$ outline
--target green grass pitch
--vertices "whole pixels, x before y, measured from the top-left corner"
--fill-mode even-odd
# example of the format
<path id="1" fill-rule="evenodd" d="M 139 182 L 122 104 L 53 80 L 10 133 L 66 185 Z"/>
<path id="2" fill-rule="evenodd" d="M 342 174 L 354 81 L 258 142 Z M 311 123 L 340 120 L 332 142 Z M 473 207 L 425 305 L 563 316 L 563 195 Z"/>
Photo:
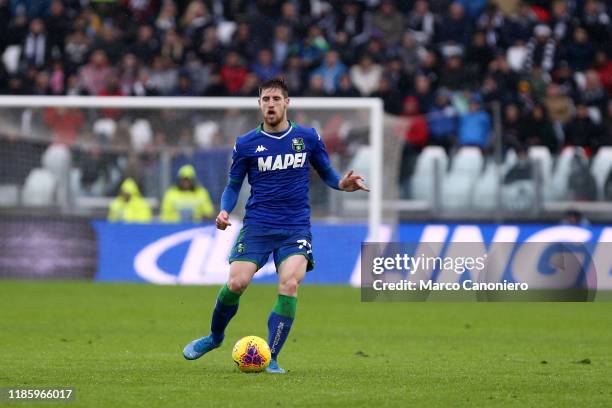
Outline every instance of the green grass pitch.
<path id="1" fill-rule="evenodd" d="M 189 407 L 402 406 L 610 406 L 612 402 L 612 303 L 361 303 L 358 290 L 335 286 L 302 286 L 296 322 L 278 362 L 290 372 L 283 376 L 238 373 L 231 359 L 231 347 L 239 337 L 252 334 L 267 337 L 266 320 L 275 298 L 274 286 L 251 286 L 241 300 L 240 311 L 230 325 L 223 346 L 197 361 L 184 361 L 180 351 L 187 342 L 208 332 L 210 315 L 218 287 L 164 287 L 148 285 L 65 282 L 28 282 L 0 281 L 0 387 L 32 388 L 51 387 L 75 387 L 76 400 L 68 403 L 48 403 L 44 406 L 99 407 Z M 0 406 L 29 406 L 23 402 L 0 402 Z"/>

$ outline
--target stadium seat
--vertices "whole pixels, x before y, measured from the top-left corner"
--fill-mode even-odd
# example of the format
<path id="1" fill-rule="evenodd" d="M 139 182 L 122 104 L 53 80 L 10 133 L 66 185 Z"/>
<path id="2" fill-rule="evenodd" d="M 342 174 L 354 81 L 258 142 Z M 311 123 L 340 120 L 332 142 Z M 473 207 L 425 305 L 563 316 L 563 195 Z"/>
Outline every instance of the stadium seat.
<path id="1" fill-rule="evenodd" d="M 526 211 L 534 207 L 536 194 L 535 182 L 532 180 L 519 180 L 509 184 L 502 185 L 501 193 L 502 207 L 507 210 L 514 211 Z"/>
<path id="2" fill-rule="evenodd" d="M 81 179 L 82 173 L 81 169 L 77 168 L 71 168 L 70 173 L 70 188 L 72 196 L 76 197 L 84 195 L 81 183 Z"/>
<path id="3" fill-rule="evenodd" d="M 109 141 L 113 139 L 115 132 L 117 128 L 117 124 L 116 121 L 110 118 L 103 118 L 95 121 L 93 125 L 93 129 L 94 133 L 98 136 L 102 136 L 105 140 Z"/>
<path id="4" fill-rule="evenodd" d="M 603 199 L 603 192 L 605 181 L 609 174 L 612 169 L 612 147 L 608 146 L 604 146 L 599 149 L 594 157 L 593 157 L 591 165 L 591 172 L 595 179 L 597 184 L 598 194 L 599 199 Z"/>
<path id="5" fill-rule="evenodd" d="M 369 174 L 370 169 L 371 155 L 371 150 L 370 146 L 363 145 L 358 148 L 351 161 L 348 168 L 353 169 L 355 173 L 360 174 Z"/>
<path id="6" fill-rule="evenodd" d="M 462 147 L 457 152 L 453 158 L 449 175 L 460 175 L 474 178 L 482 171 L 483 163 L 483 156 L 481 150 L 476 147 Z"/>
<path id="7" fill-rule="evenodd" d="M 0 186 L 0 207 L 16 207 L 19 203 L 19 186 L 12 184 L 4 184 Z"/>
<path id="8" fill-rule="evenodd" d="M 211 121 L 206 121 L 196 125 L 194 131 L 194 140 L 197 146 L 201 148 L 209 148 L 213 146 L 215 142 L 215 137 L 219 131 L 219 126 L 215 122 Z"/>
<path id="9" fill-rule="evenodd" d="M 440 182 L 442 181 L 448 165 L 448 158 L 444 149 L 439 146 L 426 146 L 419 156 L 416 163 L 414 172 L 411 178 L 411 184 L 412 198 L 418 200 L 424 200 L 431 203 L 433 201 L 435 184 L 434 179 L 436 166 L 438 167 L 440 176 Z"/>
<path id="10" fill-rule="evenodd" d="M 372 155 L 370 146 L 361 146 L 357 151 L 354 156 L 350 163 L 348 168 L 354 170 L 355 174 L 360 174 L 366 177 L 370 174 L 370 168 Z M 360 191 L 352 194 L 364 199 L 367 197 L 367 193 Z M 340 177 L 344 176 L 341 173 Z"/>
<path id="11" fill-rule="evenodd" d="M 143 151 L 146 146 L 153 142 L 153 131 L 150 124 L 148 120 L 144 119 L 138 119 L 131 125 L 130 130 L 131 144 L 135 151 L 139 152 Z"/>
<path id="12" fill-rule="evenodd" d="M 53 174 L 50 170 L 42 168 L 34 168 L 31 171 L 25 181 L 22 193 L 22 203 L 27 206 L 50 206 L 55 204 L 55 195 L 57 186 L 57 182 Z"/>
<path id="13" fill-rule="evenodd" d="M 56 199 L 58 204 L 62 205 L 68 203 L 69 199 L 71 156 L 69 148 L 61 144 L 54 144 L 49 146 L 43 154 L 41 159 L 42 167 L 52 173 L 56 181 Z"/>
<path id="14" fill-rule="evenodd" d="M 472 198 L 472 207 L 485 210 L 491 210 L 497 207 L 497 199 L 498 171 L 498 164 L 492 161 L 487 164 L 484 173 L 479 178 L 474 188 L 474 192 Z"/>
<path id="15" fill-rule="evenodd" d="M 510 149 L 506 152 L 502 166 L 502 173 L 505 174 L 515 165 L 518 159 L 516 152 L 514 149 Z"/>
<path id="16" fill-rule="evenodd" d="M 69 148 L 61 144 L 51 144 L 43 154 L 41 160 L 42 167 L 51 171 L 55 176 L 57 178 L 67 173 L 71 165 L 71 154 Z"/>
<path id="17" fill-rule="evenodd" d="M 571 169 L 571 164 L 576 154 L 582 160 L 587 160 L 586 155 L 583 149 L 578 147 L 569 146 L 564 148 L 559 157 L 552 175 L 550 186 L 550 191 L 544 197 L 553 200 L 563 200 L 567 198 L 568 180 Z"/>
<path id="18" fill-rule="evenodd" d="M 543 199 L 550 200 L 551 194 L 551 185 L 550 181 L 552 177 L 553 158 L 549 150 L 545 147 L 540 146 L 530 147 L 527 153 L 529 159 L 535 166 L 539 165 L 542 172 L 542 183 L 540 187 Z M 511 203 L 506 202 L 503 200 L 517 200 L 512 196 L 523 191 L 530 195 L 532 190 L 534 196 L 536 196 L 537 186 L 536 182 L 532 179 L 515 185 L 514 183 L 502 185 L 501 199 L 504 208 L 511 210 L 518 210 L 522 208 L 520 204 L 516 205 Z M 514 167 L 518 162 L 518 155 L 514 149 L 509 149 L 506 153 L 505 159 L 501 171 L 504 178 Z M 532 198 L 526 198 L 524 202 L 535 203 Z"/>
<path id="19" fill-rule="evenodd" d="M 466 209 L 470 205 L 476 179 L 477 178 L 470 175 L 454 173 L 448 176 L 442 181 L 441 202 L 442 208 L 447 210 Z"/>
<path id="20" fill-rule="evenodd" d="M 443 209 L 459 209 L 470 207 L 476 181 L 481 173 L 483 164 L 483 158 L 481 150 L 476 147 L 461 147 L 453 158 L 449 172 L 442 182 L 441 202 Z"/>
<path id="21" fill-rule="evenodd" d="M 363 145 L 358 148 L 347 168 L 353 170 L 355 174 L 360 174 L 366 177 L 370 174 L 371 154 L 371 150 L 370 146 Z M 362 202 L 368 198 L 367 193 L 362 191 L 358 191 L 342 197 L 344 208 L 350 211 L 355 210 L 360 208 L 357 202 Z M 344 176 L 340 173 L 340 177 Z"/>
<path id="22" fill-rule="evenodd" d="M 528 156 L 530 159 L 539 169 L 541 177 L 541 184 L 543 199 L 547 201 L 551 198 L 551 184 L 553 165 L 553 159 L 549 149 L 544 146 L 531 146 L 528 151 Z"/>
<path id="23" fill-rule="evenodd" d="M 547 147 L 543 146 L 531 146 L 528 151 L 528 157 L 536 163 L 538 163 L 540 168 L 542 179 L 544 183 L 548 183 L 552 175 L 553 161 L 550 151 Z"/>

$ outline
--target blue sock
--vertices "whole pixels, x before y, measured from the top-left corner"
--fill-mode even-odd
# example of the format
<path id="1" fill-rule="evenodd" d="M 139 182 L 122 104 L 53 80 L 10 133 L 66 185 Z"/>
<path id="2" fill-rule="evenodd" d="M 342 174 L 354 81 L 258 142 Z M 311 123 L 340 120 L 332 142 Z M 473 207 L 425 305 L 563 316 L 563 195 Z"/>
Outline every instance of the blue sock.
<path id="1" fill-rule="evenodd" d="M 268 320 L 268 326 L 269 332 L 268 343 L 270 347 L 272 359 L 276 360 L 287 338 L 294 319 L 289 317 L 280 315 L 272 311 Z"/>
<path id="2" fill-rule="evenodd" d="M 296 308 L 297 298 L 283 295 L 279 295 L 273 310 L 270 315 L 268 321 L 269 336 L 268 337 L 268 343 L 270 347 L 272 359 L 276 360 L 288 336 L 294 320 Z"/>
<path id="3" fill-rule="evenodd" d="M 221 290 L 218 295 L 213 313 L 211 324 L 211 333 L 216 344 L 217 343 L 221 343 L 224 338 L 224 332 L 230 321 L 236 313 L 238 309 L 240 293 L 231 292 L 226 284 Z"/>

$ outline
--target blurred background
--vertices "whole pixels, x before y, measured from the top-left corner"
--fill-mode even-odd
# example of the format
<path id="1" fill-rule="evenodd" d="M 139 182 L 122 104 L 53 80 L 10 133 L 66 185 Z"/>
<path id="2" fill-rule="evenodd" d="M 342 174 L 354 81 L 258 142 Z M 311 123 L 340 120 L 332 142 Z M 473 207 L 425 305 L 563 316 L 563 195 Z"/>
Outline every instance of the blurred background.
<path id="1" fill-rule="evenodd" d="M 0 0 L 0 203 L 1 237 L 0 276 L 84 276 L 117 269 L 117 263 L 136 266 L 107 279 L 144 279 L 138 269 L 171 283 L 179 276 L 193 276 L 188 282 L 208 282 L 209 270 L 220 271 L 230 238 L 217 242 L 213 232 L 188 234 L 215 217 L 226 181 L 234 139 L 259 124 L 256 100 L 258 83 L 282 75 L 295 98 L 366 97 L 381 98 L 384 108 L 382 157 L 373 157 L 369 109 L 346 109 L 340 99 L 326 107 L 290 110 L 290 120 L 319 129 L 335 167 L 342 171 L 351 168 L 368 176 L 373 163 L 383 162 L 383 185 L 371 187 L 383 190 L 385 219 L 391 226 L 409 222 L 423 229 L 429 222 L 486 224 L 523 223 L 534 225 L 577 225 L 588 229 L 609 223 L 612 216 L 612 80 L 610 4 L 594 0 L 555 1 L 481 0 L 446 1 L 200 0 Z M 313 174 L 310 199 L 317 228 L 346 228 L 337 238 L 346 249 L 366 239 L 367 196 L 333 193 Z M 75 100 L 64 105 L 47 96 L 115 97 L 148 97 L 161 101 L 155 106 L 121 103 L 108 107 L 86 107 Z M 151 242 L 179 233 L 176 243 L 148 264 L 136 255 Z M 251 97 L 253 107 L 236 107 L 221 101 L 215 106 L 179 102 L 186 97 Z M 199 260 L 189 270 L 189 254 L 199 248 L 222 254 L 208 270 Z M 61 265 L 59 246 L 73 255 Z M 240 202 L 248 198 L 248 184 L 244 184 Z M 21 254 L 42 254 L 34 259 Z M 386 238 L 398 237 L 392 230 Z"/>

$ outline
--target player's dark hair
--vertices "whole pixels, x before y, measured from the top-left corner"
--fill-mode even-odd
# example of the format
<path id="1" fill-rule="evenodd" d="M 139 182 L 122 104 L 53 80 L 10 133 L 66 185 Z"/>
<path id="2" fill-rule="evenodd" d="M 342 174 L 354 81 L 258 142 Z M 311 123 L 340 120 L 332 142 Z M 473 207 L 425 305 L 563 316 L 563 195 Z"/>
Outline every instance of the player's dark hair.
<path id="1" fill-rule="evenodd" d="M 260 97 L 262 93 L 265 89 L 272 89 L 270 88 L 280 89 L 283 93 L 284 97 L 289 97 L 289 90 L 283 78 L 276 78 L 265 81 L 259 87 L 258 93 Z"/>

